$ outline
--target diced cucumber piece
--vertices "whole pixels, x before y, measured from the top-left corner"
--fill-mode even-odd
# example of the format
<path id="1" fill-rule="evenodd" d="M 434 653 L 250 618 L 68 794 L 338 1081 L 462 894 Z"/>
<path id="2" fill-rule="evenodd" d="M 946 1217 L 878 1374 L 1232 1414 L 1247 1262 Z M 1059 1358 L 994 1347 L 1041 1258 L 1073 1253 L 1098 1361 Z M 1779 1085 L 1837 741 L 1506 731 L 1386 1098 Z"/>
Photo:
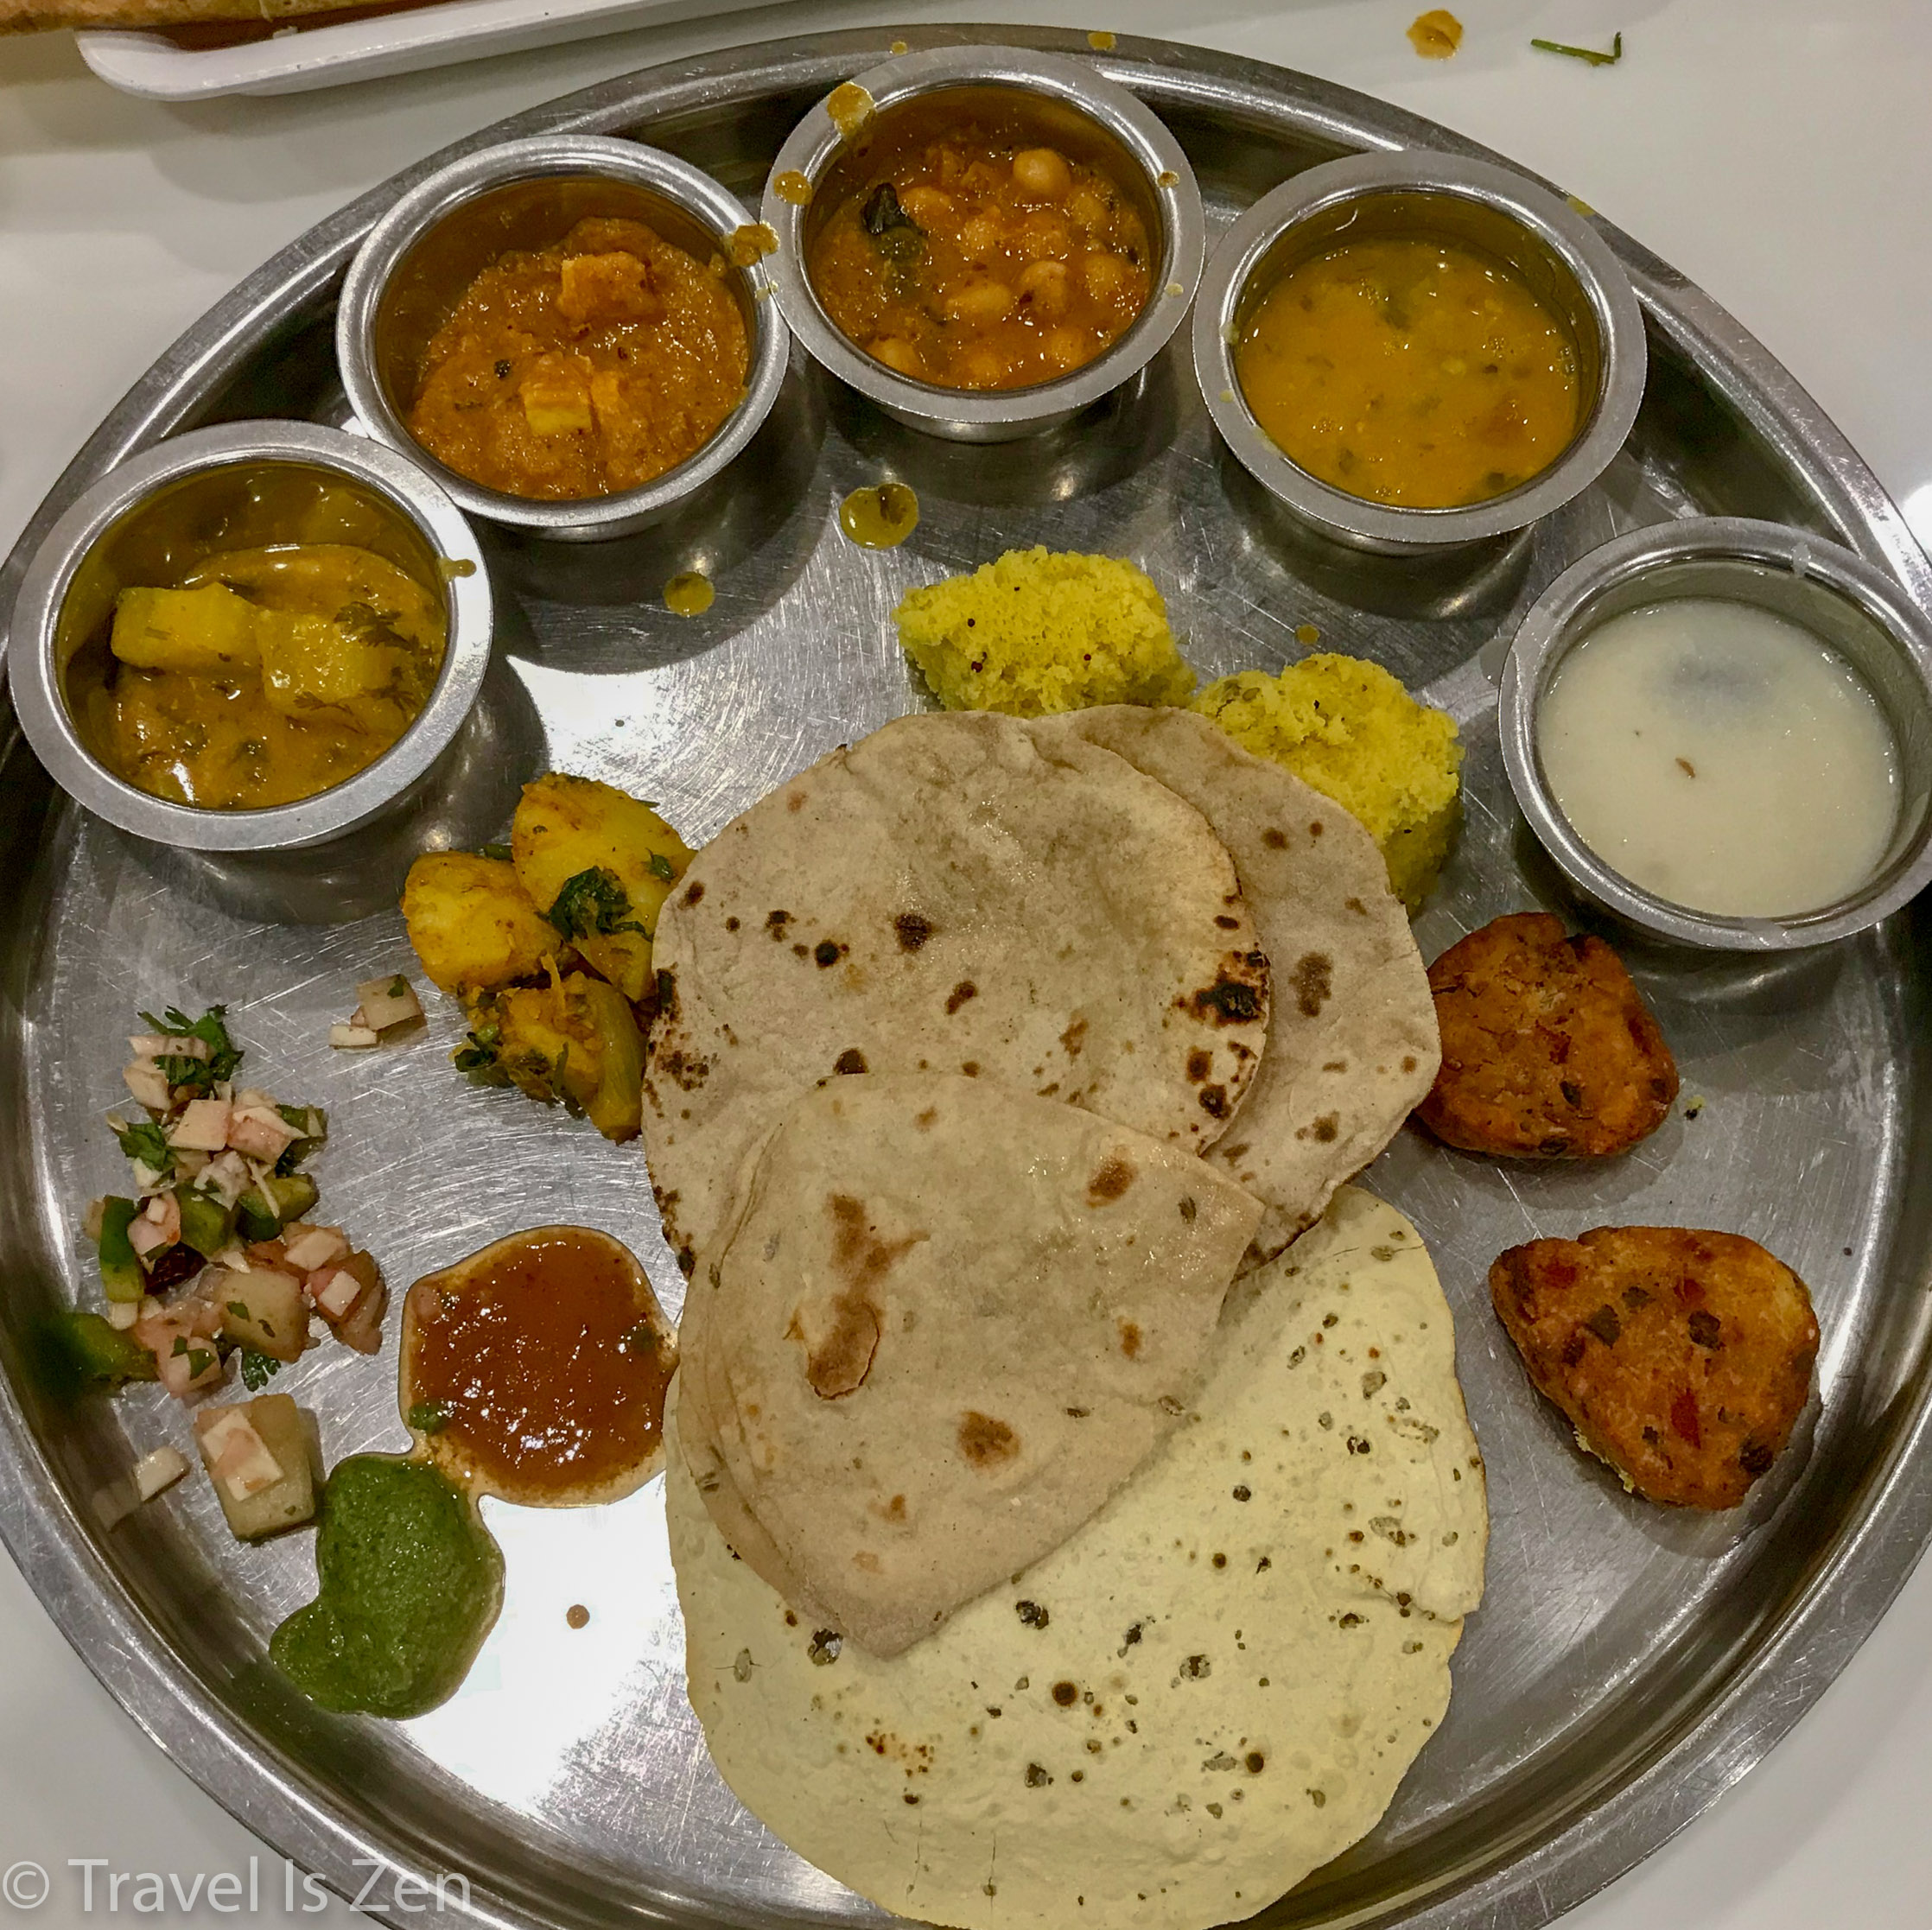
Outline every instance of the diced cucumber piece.
<path id="1" fill-rule="evenodd" d="M 130 1304 L 139 1303 L 145 1291 L 145 1278 L 129 1237 L 129 1229 L 141 1210 L 137 1201 L 111 1196 L 103 1202 L 98 1253 L 100 1276 L 107 1298 L 111 1301 Z"/>
<path id="2" fill-rule="evenodd" d="M 230 1243 L 234 1231 L 236 1211 L 209 1194 L 197 1190 L 183 1190 L 178 1196 L 181 1216 L 182 1241 L 206 1258 L 213 1259 Z"/>
<path id="3" fill-rule="evenodd" d="M 271 1180 L 273 1203 L 260 1187 L 251 1188 L 238 1202 L 237 1228 L 247 1241 L 265 1241 L 276 1237 L 286 1225 L 312 1210 L 319 1200 L 319 1190 L 312 1178 L 300 1172 Z"/>
<path id="4" fill-rule="evenodd" d="M 154 1381 L 158 1372 L 153 1352 L 95 1312 L 67 1310 L 35 1323 L 29 1330 L 30 1355 L 44 1389 L 57 1400 L 70 1400 L 92 1389 L 116 1387 L 130 1381 Z"/>

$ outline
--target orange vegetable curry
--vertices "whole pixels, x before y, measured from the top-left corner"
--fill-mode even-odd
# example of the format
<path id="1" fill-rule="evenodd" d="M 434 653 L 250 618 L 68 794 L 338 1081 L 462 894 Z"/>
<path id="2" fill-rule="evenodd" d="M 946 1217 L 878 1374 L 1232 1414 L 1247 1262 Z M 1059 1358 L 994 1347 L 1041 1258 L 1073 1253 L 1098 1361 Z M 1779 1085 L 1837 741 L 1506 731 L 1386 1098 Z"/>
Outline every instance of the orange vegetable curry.
<path id="1" fill-rule="evenodd" d="M 1130 327 L 1151 295 L 1152 251 L 1141 212 L 1104 168 L 1071 158 L 1054 146 L 1016 144 L 969 122 L 957 124 L 867 178 L 838 202 L 808 247 L 810 283 L 829 317 L 860 348 L 901 374 L 946 388 L 990 390 L 1016 389 L 1060 377 L 1091 361 Z"/>
<path id="2" fill-rule="evenodd" d="M 488 487 L 530 499 L 584 499 L 642 486 L 699 452 L 742 400 L 748 366 L 747 330 L 721 255 L 703 262 L 638 220 L 599 217 L 580 220 L 559 243 L 538 251 L 510 251 L 479 276 L 426 348 L 419 390 L 407 418 L 411 435 L 448 467 Z"/>

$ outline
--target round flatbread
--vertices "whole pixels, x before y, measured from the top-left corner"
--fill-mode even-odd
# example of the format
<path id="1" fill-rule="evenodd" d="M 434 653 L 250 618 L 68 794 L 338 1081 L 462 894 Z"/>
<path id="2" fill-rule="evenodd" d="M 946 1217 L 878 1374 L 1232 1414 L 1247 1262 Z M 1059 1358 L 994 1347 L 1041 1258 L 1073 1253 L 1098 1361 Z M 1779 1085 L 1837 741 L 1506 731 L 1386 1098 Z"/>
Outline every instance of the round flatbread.
<path id="1" fill-rule="evenodd" d="M 690 1693 L 721 1773 L 749 1808 L 796 1851 L 882 1906 L 914 1919 L 982 1930 L 1098 1924 L 1192 1930 L 1250 1915 L 1370 1829 L 1446 1708 L 1451 1652 L 1480 1594 L 1486 1531 L 1482 1470 L 1454 1374 L 1452 1317 L 1415 1229 L 1389 1206 L 1349 1189 L 1289 1254 L 1236 1283 L 1188 1416 L 1131 1482 L 1056 1551 L 897 1657 L 880 1660 L 799 1616 L 733 1553 L 711 1521 L 675 1437 L 667 1471 L 670 1543 L 686 1632 Z"/>
<path id="2" fill-rule="evenodd" d="M 1185 1151 L 1069 1106 L 956 1074 L 843 1077 L 805 1095 L 783 1117 L 746 1179 L 731 1228 L 706 1255 L 686 1298 L 687 1449 L 721 1532 L 739 1541 L 747 1511 L 762 1530 L 737 1551 L 792 1605 L 878 1655 L 899 1653 L 976 1596 L 1056 1546 L 1105 1501 L 1185 1413 L 1228 1289 L 1260 1216 L 1260 1203 Z"/>
<path id="3" fill-rule="evenodd" d="M 1028 727 L 1047 757 L 1077 758 L 1091 746 L 1123 759 L 1185 799 L 1204 816 L 1233 859 L 1249 912 L 1273 970 L 1273 1001 L 1267 1051 L 1228 1130 L 1205 1156 L 1267 1204 L 1254 1258 L 1271 1258 L 1319 1216 L 1335 1189 L 1375 1159 L 1431 1087 L 1440 1059 L 1437 1020 L 1426 970 L 1374 840 L 1349 813 L 1280 766 L 1249 752 L 1208 720 L 1186 710 L 1113 705 L 1033 721 Z"/>
<path id="4" fill-rule="evenodd" d="M 670 1241 L 688 1273 L 723 1221 L 741 1161 L 800 1093 L 841 1072 L 963 1072 L 1068 1102 L 1194 1152 L 1213 1144 L 1246 1092 L 1267 1036 L 1268 974 L 1228 854 L 1197 809 L 1122 759 L 1094 757 L 1077 769 L 1040 754 L 1022 721 L 987 713 L 904 717 L 791 779 L 731 823 L 695 860 L 660 917 L 654 944 L 661 1007 L 646 1052 L 645 1133 L 654 1187 Z"/>

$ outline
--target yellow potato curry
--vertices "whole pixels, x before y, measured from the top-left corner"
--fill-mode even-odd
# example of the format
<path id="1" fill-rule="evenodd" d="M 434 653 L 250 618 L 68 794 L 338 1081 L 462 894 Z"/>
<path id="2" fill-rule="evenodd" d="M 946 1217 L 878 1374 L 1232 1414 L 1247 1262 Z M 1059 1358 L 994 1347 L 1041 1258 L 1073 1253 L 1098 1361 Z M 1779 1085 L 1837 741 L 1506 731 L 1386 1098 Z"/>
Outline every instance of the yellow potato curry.
<path id="1" fill-rule="evenodd" d="M 1265 295 L 1243 327 L 1235 363 L 1244 398 L 1262 428 L 1293 462 L 1316 478 L 1367 501 L 1417 507 L 1457 507 L 1495 498 L 1529 480 L 1563 452 L 1579 426 L 1580 386 L 1574 342 L 1564 325 L 1513 271 L 1473 250 L 1433 239 L 1390 238 L 1349 242 L 1294 268 Z"/>
<path id="2" fill-rule="evenodd" d="M 208 556 L 174 587 L 124 588 L 117 599 L 109 646 L 114 662 L 108 679 L 87 696 L 86 733 L 102 761 L 130 784 L 168 801 L 221 810 L 288 804 L 327 790 L 365 767 L 399 739 L 425 704 L 440 673 L 445 645 L 444 600 L 384 557 L 354 545 L 325 543 L 227 551 Z"/>
<path id="3" fill-rule="evenodd" d="M 699 452 L 742 400 L 748 367 L 748 333 L 721 255 L 703 262 L 638 220 L 599 217 L 579 221 L 560 243 L 538 251 L 509 251 L 479 276 L 429 344 L 408 429 L 426 449 L 451 469 L 487 487 L 530 499 L 587 499 L 642 486 Z"/>

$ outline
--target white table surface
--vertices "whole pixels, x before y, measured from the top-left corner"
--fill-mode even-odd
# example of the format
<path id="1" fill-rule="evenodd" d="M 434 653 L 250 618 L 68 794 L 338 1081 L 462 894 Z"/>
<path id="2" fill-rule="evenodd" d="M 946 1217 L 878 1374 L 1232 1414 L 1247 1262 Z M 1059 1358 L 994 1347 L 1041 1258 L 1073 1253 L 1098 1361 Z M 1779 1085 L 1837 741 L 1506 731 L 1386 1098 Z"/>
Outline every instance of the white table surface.
<path id="1" fill-rule="evenodd" d="M 1303 69 L 1395 101 L 1503 151 L 1573 191 L 1689 274 L 1758 335 L 1834 416 L 1932 545 L 1932 6 L 1924 0 L 1461 0 L 1466 41 L 1451 62 L 1420 61 L 1402 35 L 1419 0 L 1085 0 L 1041 8 L 973 0 L 914 0 L 914 4 L 785 6 L 309 95 L 170 107 L 121 98 L 87 75 L 67 35 L 0 42 L 0 549 L 6 546 L 95 422 L 166 345 L 249 270 L 337 206 L 452 138 L 576 86 L 690 51 L 820 29 L 959 18 L 1062 21 L 1194 41 Z M 1566 1920 L 1573 1930 L 1805 1930 L 1838 1923 L 1887 1930 L 1932 1921 L 1932 1567 L 1922 1569 L 1838 1683 L 1771 1757 L 1671 1845 Z M 283 1915 L 281 1863 L 175 1770 L 111 1703 L 0 1556 L 0 1871 L 27 1859 L 51 1872 L 51 1896 L 30 1915 L 0 1900 L 0 1923 L 87 1924 L 110 1914 L 103 1889 L 88 1913 L 74 1857 L 181 1877 L 261 1866 L 259 1918 Z M 1621 28 L 1626 58 L 1603 72 L 1531 51 L 1533 35 L 1603 46 Z M 234 1915 L 168 1898 L 152 1921 L 221 1923 Z M 334 1903 L 302 1920 L 342 1926 L 359 1920 Z"/>

